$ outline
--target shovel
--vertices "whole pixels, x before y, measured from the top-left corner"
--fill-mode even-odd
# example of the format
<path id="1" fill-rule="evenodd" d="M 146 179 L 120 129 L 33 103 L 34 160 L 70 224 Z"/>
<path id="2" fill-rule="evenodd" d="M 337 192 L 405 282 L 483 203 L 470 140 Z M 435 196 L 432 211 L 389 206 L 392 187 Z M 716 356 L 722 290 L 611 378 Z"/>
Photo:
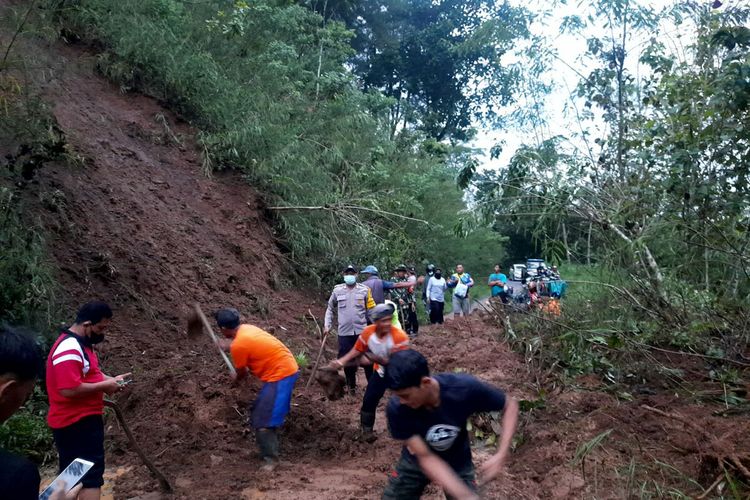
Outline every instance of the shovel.
<path id="1" fill-rule="evenodd" d="M 236 377 L 236 370 L 228 357 L 222 348 L 206 317 L 197 303 L 194 306 L 193 310 L 187 319 L 187 332 L 189 337 L 194 338 L 200 336 L 204 331 L 208 334 L 217 348 L 222 358 L 226 364 L 232 377 Z"/>

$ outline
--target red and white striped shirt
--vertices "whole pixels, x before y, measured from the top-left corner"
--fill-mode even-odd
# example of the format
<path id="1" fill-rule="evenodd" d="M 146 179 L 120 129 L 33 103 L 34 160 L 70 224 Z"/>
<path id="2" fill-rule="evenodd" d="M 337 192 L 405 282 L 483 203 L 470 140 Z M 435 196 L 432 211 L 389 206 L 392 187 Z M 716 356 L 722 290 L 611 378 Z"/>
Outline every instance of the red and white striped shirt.
<path id="1" fill-rule="evenodd" d="M 84 383 L 96 383 L 104 380 L 95 351 L 89 346 L 82 347 L 81 343 L 67 331 L 63 331 L 53 346 L 47 359 L 46 372 L 46 382 L 50 405 L 47 421 L 51 428 L 56 429 L 66 427 L 87 416 L 103 414 L 103 392 L 95 392 L 73 398 L 68 398 L 60 394 L 60 390 L 73 389 Z"/>

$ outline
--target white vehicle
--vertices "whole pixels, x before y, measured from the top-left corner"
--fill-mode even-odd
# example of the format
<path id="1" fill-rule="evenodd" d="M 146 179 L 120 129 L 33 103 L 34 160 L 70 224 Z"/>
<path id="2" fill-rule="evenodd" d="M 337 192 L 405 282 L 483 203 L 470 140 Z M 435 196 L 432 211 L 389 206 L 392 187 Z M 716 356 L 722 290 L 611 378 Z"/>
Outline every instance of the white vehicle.
<path id="1" fill-rule="evenodd" d="M 511 268 L 511 279 L 515 281 L 521 281 L 524 279 L 526 272 L 526 266 L 522 264 L 514 264 Z"/>

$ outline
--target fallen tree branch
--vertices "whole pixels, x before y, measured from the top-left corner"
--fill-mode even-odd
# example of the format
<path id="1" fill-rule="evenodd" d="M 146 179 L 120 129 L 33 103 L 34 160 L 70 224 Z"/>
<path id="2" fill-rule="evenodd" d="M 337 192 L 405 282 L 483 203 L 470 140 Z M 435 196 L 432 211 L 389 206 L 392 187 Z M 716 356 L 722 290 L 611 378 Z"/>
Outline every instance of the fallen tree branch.
<path id="1" fill-rule="evenodd" d="M 730 455 L 732 456 L 728 457 L 729 461 L 744 475 L 746 479 L 750 480 L 750 471 L 744 466 L 739 458 L 735 455 Z"/>
<path id="2" fill-rule="evenodd" d="M 720 483 L 724 478 L 724 472 L 721 472 L 714 481 L 700 496 L 696 497 L 696 500 L 702 500 L 706 498 Z"/>
<path id="3" fill-rule="evenodd" d="M 348 211 L 365 211 L 375 213 L 383 216 L 392 217 L 428 224 L 430 223 L 425 220 L 411 217 L 387 211 L 354 205 L 337 205 L 310 206 L 285 206 L 265 207 L 269 210 L 280 211 L 329 211 L 333 212 Z"/>
<path id="4" fill-rule="evenodd" d="M 645 348 L 670 354 L 690 356 L 720 361 L 747 368 L 750 368 L 750 364 L 726 358 L 682 351 L 678 351 L 661 348 L 630 339 L 626 339 L 627 341 Z"/>

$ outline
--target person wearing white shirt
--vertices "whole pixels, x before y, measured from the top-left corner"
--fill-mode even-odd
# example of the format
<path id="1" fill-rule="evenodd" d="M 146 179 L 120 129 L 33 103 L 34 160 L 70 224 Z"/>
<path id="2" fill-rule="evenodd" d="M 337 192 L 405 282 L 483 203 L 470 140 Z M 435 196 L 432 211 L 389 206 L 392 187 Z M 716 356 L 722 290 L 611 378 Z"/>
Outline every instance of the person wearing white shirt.
<path id="1" fill-rule="evenodd" d="M 430 277 L 426 287 L 426 296 L 429 305 L 430 321 L 431 324 L 442 324 L 444 316 L 444 296 L 447 285 L 445 278 L 442 277 L 442 271 L 438 267 L 435 271 L 432 277 Z"/>

